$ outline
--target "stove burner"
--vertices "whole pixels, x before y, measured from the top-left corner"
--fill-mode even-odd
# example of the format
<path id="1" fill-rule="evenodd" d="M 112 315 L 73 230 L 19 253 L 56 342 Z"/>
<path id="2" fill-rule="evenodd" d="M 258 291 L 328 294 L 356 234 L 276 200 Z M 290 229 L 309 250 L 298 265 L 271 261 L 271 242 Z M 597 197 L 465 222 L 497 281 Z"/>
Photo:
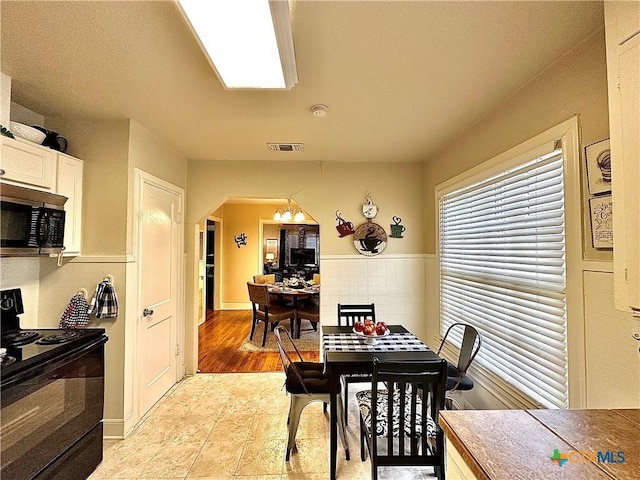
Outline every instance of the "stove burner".
<path id="1" fill-rule="evenodd" d="M 6 356 L 2 358 L 0 362 L 0 368 L 6 366 L 10 365 L 16 361 L 16 358 L 11 356 Z"/>
<path id="2" fill-rule="evenodd" d="M 15 346 L 29 344 L 42 336 L 38 333 L 33 331 L 18 331 L 16 332 L 9 332 L 2 335 L 0 342 L 2 345 L 11 346 Z"/>
<path id="3" fill-rule="evenodd" d="M 40 344 L 47 345 L 64 343 L 70 341 L 81 336 L 81 333 L 77 331 L 66 331 L 60 333 L 45 337 L 42 338 L 35 343 Z"/>

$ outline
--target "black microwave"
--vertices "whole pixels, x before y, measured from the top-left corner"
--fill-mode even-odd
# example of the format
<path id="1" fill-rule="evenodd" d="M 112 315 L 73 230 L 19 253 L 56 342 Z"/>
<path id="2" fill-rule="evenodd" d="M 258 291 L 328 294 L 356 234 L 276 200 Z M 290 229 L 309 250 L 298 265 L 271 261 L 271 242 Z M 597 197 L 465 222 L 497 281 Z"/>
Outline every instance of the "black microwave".
<path id="1" fill-rule="evenodd" d="M 64 237 L 65 217 L 64 204 L 68 198 L 60 195 L 13 185 L 4 184 L 0 186 L 0 254 L 4 256 L 19 256 L 57 254 L 64 248 Z"/>

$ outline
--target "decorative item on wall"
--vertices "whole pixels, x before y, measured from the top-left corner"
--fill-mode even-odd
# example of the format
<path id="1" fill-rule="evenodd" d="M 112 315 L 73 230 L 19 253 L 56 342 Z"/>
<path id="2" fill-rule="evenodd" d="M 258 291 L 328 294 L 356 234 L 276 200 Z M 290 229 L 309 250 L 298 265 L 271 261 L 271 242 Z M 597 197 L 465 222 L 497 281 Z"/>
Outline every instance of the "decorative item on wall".
<path id="1" fill-rule="evenodd" d="M 368 220 L 367 222 L 358 226 L 354 234 L 354 245 L 356 249 L 360 254 L 368 256 L 374 256 L 379 254 L 385 249 L 387 242 L 387 235 L 383 227 Z"/>
<path id="2" fill-rule="evenodd" d="M 593 195 L 602 193 L 611 192 L 611 171 L 610 140 L 606 139 L 585 147 L 585 156 L 586 160 L 589 194 Z"/>
<path id="3" fill-rule="evenodd" d="M 406 229 L 406 227 L 402 225 L 401 224 L 402 219 L 400 217 L 394 216 L 392 218 L 394 224 L 390 225 L 391 231 L 391 235 L 389 235 L 393 238 L 403 238 L 402 234 Z"/>
<path id="4" fill-rule="evenodd" d="M 344 220 L 340 211 L 336 210 L 336 218 L 337 224 L 336 228 L 339 233 L 339 237 L 343 237 L 345 236 L 354 234 L 354 226 L 352 222 Z"/>
<path id="5" fill-rule="evenodd" d="M 366 194 L 366 200 L 362 207 L 363 214 L 365 218 L 370 219 L 375 218 L 378 212 L 378 206 L 373 203 L 371 199 L 371 195 L 368 191 Z"/>
<path id="6" fill-rule="evenodd" d="M 590 212 L 592 236 L 592 243 L 594 248 L 602 248 L 613 249 L 612 214 L 612 195 L 593 197 L 589 199 Z"/>
<path id="7" fill-rule="evenodd" d="M 234 240 L 238 248 L 241 248 L 241 246 L 246 246 L 247 244 L 247 237 L 245 233 L 241 233 L 239 234 L 234 236 Z"/>

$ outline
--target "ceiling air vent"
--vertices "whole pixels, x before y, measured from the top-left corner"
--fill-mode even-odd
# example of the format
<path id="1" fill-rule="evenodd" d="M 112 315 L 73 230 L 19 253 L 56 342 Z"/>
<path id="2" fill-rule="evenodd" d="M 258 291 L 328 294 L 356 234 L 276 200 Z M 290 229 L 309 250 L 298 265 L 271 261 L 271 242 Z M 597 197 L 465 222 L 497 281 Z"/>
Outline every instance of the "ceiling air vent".
<path id="1" fill-rule="evenodd" d="M 290 152 L 294 152 L 303 151 L 303 143 L 267 143 L 268 149 L 271 151 Z"/>

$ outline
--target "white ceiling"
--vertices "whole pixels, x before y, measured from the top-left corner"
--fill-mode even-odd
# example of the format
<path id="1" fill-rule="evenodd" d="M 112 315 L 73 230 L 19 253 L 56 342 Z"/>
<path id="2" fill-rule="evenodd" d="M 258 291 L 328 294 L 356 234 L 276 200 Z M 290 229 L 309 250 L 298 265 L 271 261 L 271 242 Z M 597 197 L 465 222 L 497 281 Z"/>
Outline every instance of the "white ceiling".
<path id="1" fill-rule="evenodd" d="M 225 91 L 172 1 L 5 1 L 1 1 L 1 70 L 12 78 L 13 101 L 43 115 L 83 118 L 133 118 L 191 159 L 215 160 L 398 161 L 425 161 L 588 37 L 603 28 L 603 2 L 585 1 L 446 2 L 424 1 L 323 1 L 305 0 L 291 1 L 299 84 L 289 91 Z M 265 143 L 304 142 L 304 152 L 269 152 Z M 318 102 L 330 106 L 325 118 L 313 117 L 309 108 Z"/>

